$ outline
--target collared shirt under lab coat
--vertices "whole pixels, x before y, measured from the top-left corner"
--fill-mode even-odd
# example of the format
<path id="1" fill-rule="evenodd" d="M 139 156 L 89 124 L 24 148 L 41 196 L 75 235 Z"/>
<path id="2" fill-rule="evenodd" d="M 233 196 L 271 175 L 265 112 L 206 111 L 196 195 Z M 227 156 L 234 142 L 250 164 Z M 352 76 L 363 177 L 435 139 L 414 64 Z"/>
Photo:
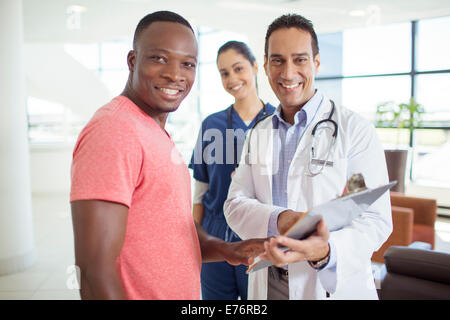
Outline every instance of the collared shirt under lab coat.
<path id="1" fill-rule="evenodd" d="M 307 171 L 312 140 L 311 131 L 317 122 L 328 117 L 332 106 L 329 100 L 325 96 L 316 116 L 303 135 L 290 166 L 288 176 L 288 208 L 303 212 L 315 206 L 332 199 L 341 194 L 349 177 L 355 173 L 362 173 L 369 188 L 388 183 L 384 152 L 373 125 L 368 121 L 346 108 L 337 106 L 332 119 L 337 122 L 339 129 L 332 160 L 334 167 L 326 167 L 320 175 L 314 177 L 304 176 Z M 252 135 L 248 134 L 243 150 L 240 164 L 230 186 L 227 200 L 224 205 L 224 213 L 230 227 L 243 239 L 266 237 L 271 213 L 283 207 L 273 206 L 272 197 L 272 173 L 278 168 L 273 168 L 273 126 L 272 117 L 268 117 L 254 128 Z M 373 252 L 379 249 L 392 231 L 392 222 L 389 196 L 387 192 L 378 200 L 361 216 L 353 221 L 349 226 L 330 233 L 336 252 L 336 290 L 332 293 L 331 298 L 342 299 L 378 299 L 371 269 L 371 257 Z M 317 273 L 307 262 L 298 262 L 289 265 L 289 299 L 322 299 L 326 297 L 326 291 L 321 283 Z M 267 268 L 249 274 L 249 299 L 267 299 L 267 294 Z M 245 161 L 248 150 L 249 137 L 251 137 L 249 164 Z"/>
<path id="2" fill-rule="evenodd" d="M 284 121 L 281 114 L 281 105 L 276 109 L 272 118 L 273 126 L 276 134 L 273 135 L 274 142 L 273 147 L 273 161 L 278 163 L 279 169 L 272 177 L 272 203 L 285 208 L 272 212 L 269 222 L 268 231 L 268 237 L 279 235 L 277 224 L 278 217 L 281 212 L 288 208 L 287 181 L 288 183 L 288 171 L 298 145 L 304 133 L 315 117 L 324 97 L 320 90 L 317 90 L 313 96 L 294 116 L 294 124 L 290 124 Z M 334 292 L 336 287 L 336 255 L 334 245 L 331 239 L 329 240 L 330 250 L 330 256 L 328 264 L 322 269 L 318 273 L 319 278 L 325 290 L 329 292 Z M 287 270 L 288 266 L 282 267 Z"/>

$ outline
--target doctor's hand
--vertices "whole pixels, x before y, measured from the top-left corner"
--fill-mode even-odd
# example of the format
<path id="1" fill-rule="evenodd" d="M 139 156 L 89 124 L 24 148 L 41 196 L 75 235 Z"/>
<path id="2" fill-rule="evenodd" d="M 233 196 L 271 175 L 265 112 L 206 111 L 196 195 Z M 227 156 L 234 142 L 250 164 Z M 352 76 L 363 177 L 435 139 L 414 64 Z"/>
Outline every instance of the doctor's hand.
<path id="1" fill-rule="evenodd" d="M 316 232 L 304 240 L 297 240 L 283 236 L 271 238 L 264 243 L 265 251 L 261 258 L 271 261 L 275 266 L 280 267 L 292 263 L 302 261 L 307 261 L 316 262 L 326 257 L 329 253 L 330 248 L 328 243 L 329 237 L 329 231 L 324 221 L 322 219 L 318 224 Z M 283 251 L 278 245 L 290 248 L 286 251 Z"/>
<path id="2" fill-rule="evenodd" d="M 264 251 L 264 243 L 268 239 L 264 238 L 262 239 L 251 239 L 243 241 L 233 242 L 227 242 L 225 247 L 224 254 L 225 259 L 228 263 L 232 265 L 236 265 L 243 264 L 248 266 L 253 263 L 254 258 L 265 252 Z"/>

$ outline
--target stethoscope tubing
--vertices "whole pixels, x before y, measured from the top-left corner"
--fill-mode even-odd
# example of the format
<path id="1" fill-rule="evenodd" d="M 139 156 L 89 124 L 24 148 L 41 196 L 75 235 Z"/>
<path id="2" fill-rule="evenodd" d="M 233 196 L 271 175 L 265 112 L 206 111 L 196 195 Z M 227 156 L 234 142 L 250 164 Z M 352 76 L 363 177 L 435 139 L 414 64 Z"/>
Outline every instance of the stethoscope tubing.
<path id="1" fill-rule="evenodd" d="M 338 132 L 338 126 L 336 122 L 337 121 L 332 120 L 332 116 L 334 115 L 335 109 L 335 105 L 334 101 L 330 99 L 331 107 L 331 111 L 327 119 L 324 119 L 317 122 L 313 128 L 311 134 L 314 139 L 315 135 L 315 134 L 318 127 L 322 124 L 328 122 L 332 123 L 334 127 L 334 129 L 332 137 L 333 141 L 330 147 L 331 148 L 332 148 L 337 138 Z M 250 154 L 251 136 L 253 132 L 253 130 L 260 121 L 264 120 L 264 119 L 268 116 L 264 117 L 258 121 L 256 121 L 249 134 L 248 142 L 247 147 L 247 153 L 245 158 L 245 162 L 249 165 Z M 309 175 L 314 176 L 318 174 L 321 173 L 326 163 L 327 158 L 324 162 L 324 164 L 319 172 L 315 174 L 312 173 Z M 330 148 L 327 159 L 329 155 L 331 150 Z M 309 167 L 310 165 L 309 163 L 308 169 L 311 171 Z M 310 161 L 311 163 L 311 158 Z"/>
<path id="2" fill-rule="evenodd" d="M 258 122 L 263 119 L 267 116 L 266 104 L 261 100 L 263 104 L 263 110 L 262 117 L 259 112 L 256 118 L 254 126 L 249 130 L 251 130 L 255 127 Z M 234 104 L 232 104 L 228 109 L 227 125 L 227 129 L 233 129 L 232 124 L 232 112 L 234 108 Z M 234 164 L 234 168 L 236 168 L 239 166 L 237 158 L 237 152 L 236 148 L 237 148 L 236 144 L 236 140 L 234 137 L 233 141 L 234 145 L 233 152 Z"/>

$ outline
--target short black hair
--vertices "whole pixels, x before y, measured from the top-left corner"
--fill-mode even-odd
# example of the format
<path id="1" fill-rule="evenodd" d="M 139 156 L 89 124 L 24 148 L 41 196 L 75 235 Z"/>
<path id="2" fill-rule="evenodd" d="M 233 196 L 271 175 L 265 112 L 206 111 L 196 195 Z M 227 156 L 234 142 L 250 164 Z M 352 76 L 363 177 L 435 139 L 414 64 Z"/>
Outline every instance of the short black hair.
<path id="1" fill-rule="evenodd" d="M 137 26 L 134 34 L 133 43 L 133 47 L 135 48 L 138 39 L 140 35 L 151 23 L 160 21 L 163 22 L 172 22 L 179 23 L 186 26 L 190 28 L 195 35 L 195 33 L 192 27 L 188 21 L 184 18 L 178 14 L 170 11 L 157 11 L 147 15 L 141 19 Z"/>
<path id="2" fill-rule="evenodd" d="M 268 41 L 271 34 L 275 31 L 282 28 L 290 28 L 294 27 L 307 32 L 311 35 L 311 44 L 314 58 L 318 52 L 319 53 L 318 39 L 311 21 L 300 15 L 296 14 L 286 14 L 279 17 L 272 22 L 269 26 L 266 34 L 265 41 L 265 56 L 269 55 L 268 54 Z"/>
<path id="3" fill-rule="evenodd" d="M 227 42 L 220 47 L 217 54 L 217 61 L 218 59 L 220 54 L 227 51 L 231 49 L 235 50 L 238 53 L 244 56 L 253 66 L 256 60 L 252 52 L 248 46 L 248 45 L 243 42 L 233 40 Z"/>

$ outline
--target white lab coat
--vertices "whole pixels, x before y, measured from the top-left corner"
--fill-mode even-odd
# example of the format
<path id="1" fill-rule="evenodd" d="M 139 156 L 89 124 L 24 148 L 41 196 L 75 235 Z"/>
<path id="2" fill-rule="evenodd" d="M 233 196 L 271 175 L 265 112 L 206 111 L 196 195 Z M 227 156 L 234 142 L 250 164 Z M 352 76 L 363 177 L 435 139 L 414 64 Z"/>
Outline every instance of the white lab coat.
<path id="1" fill-rule="evenodd" d="M 336 121 L 339 128 L 333 156 L 334 167 L 326 167 L 320 175 L 311 177 L 305 175 L 308 165 L 311 146 L 311 132 L 316 122 L 329 117 L 331 106 L 330 100 L 325 97 L 313 121 L 308 127 L 300 141 L 289 169 L 287 188 L 289 209 L 302 212 L 342 194 L 347 180 L 353 173 L 362 173 L 368 188 L 373 188 L 388 182 L 388 178 L 384 152 L 373 125 L 357 114 L 343 107 L 336 106 L 332 119 Z M 232 180 L 224 207 L 224 213 L 229 226 L 243 239 L 267 237 L 269 216 L 277 207 L 272 205 L 272 174 L 274 170 L 273 159 L 273 124 L 271 116 L 257 124 L 252 133 L 249 158 L 250 164 L 245 162 L 250 134 L 245 142 L 240 163 Z M 345 228 L 330 233 L 330 237 L 334 244 L 337 260 L 335 292 L 330 292 L 332 299 L 378 299 L 371 269 L 371 254 L 380 248 L 392 231 L 392 220 L 389 193 L 387 192 L 379 199 L 362 215 Z M 322 286 L 318 273 L 306 262 L 298 262 L 289 265 L 289 299 L 325 299 L 327 290 Z M 267 299 L 267 286 L 268 268 L 249 274 L 248 299 Z"/>

